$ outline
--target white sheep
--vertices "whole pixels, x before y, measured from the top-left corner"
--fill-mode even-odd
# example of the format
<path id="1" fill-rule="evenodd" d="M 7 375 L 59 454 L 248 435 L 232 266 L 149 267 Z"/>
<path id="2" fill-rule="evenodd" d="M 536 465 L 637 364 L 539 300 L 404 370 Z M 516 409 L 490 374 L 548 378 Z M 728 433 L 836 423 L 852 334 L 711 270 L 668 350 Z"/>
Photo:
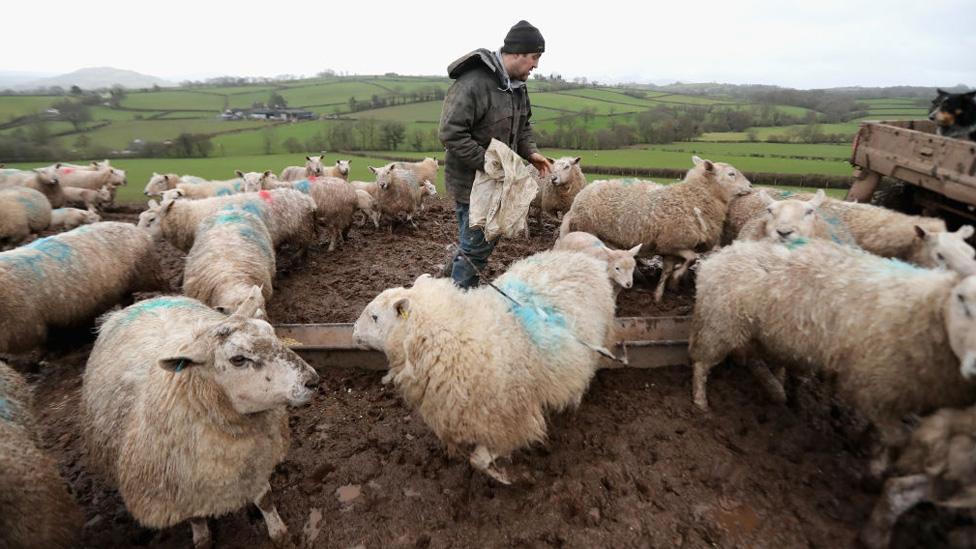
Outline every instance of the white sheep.
<path id="1" fill-rule="evenodd" d="M 946 231 L 945 221 L 937 218 L 908 215 L 881 207 L 838 200 L 827 197 L 817 209 L 818 214 L 829 226 L 831 232 L 841 239 L 833 238 L 840 243 L 847 243 L 848 238 L 854 244 L 869 252 L 882 257 L 895 258 L 925 267 L 931 267 L 936 264 L 928 257 L 928 249 L 917 236 L 915 226 L 921 227 L 927 232 L 933 233 Z M 725 236 L 734 238 L 748 220 L 762 214 L 767 206 L 757 191 L 751 195 L 735 199 L 730 211 L 736 211 L 736 220 L 732 222 L 731 217 L 725 228 Z M 808 200 L 815 196 L 808 193 L 796 194 L 784 191 L 766 190 L 767 194 L 777 199 Z"/>
<path id="2" fill-rule="evenodd" d="M 152 240 L 148 232 L 128 223 L 101 222 L 80 227 L 71 231 L 40 239 L 14 250 L 0 253 L 0 338 L 0 353 L 25 351 L 43 342 L 50 329 L 74 326 L 88 321 L 120 302 L 125 296 L 137 291 L 154 291 L 164 288 L 164 282 L 158 278 L 158 265 Z"/>
<path id="3" fill-rule="evenodd" d="M 436 185 L 429 180 L 423 180 L 420 190 L 419 209 L 422 213 L 426 209 L 424 203 L 425 197 L 429 196 L 432 197 L 437 195 Z"/>
<path id="4" fill-rule="evenodd" d="M 231 205 L 203 219 L 197 229 L 193 245 L 186 258 L 183 280 L 183 293 L 187 296 L 199 300 L 224 313 L 234 312 L 250 295 L 253 286 L 261 287 L 261 299 L 258 304 L 263 311 L 273 292 L 272 284 L 276 271 L 275 252 L 270 233 L 260 217 L 239 207 Z"/>
<path id="5" fill-rule="evenodd" d="M 350 169 L 351 160 L 337 160 L 335 165 L 324 169 L 322 175 L 329 177 L 339 178 L 348 181 Z"/>
<path id="6" fill-rule="evenodd" d="M 139 227 L 149 228 L 153 237 L 162 237 L 181 250 L 188 251 L 192 247 L 196 228 L 203 219 L 229 205 L 237 205 L 261 217 L 268 228 L 276 248 L 288 243 L 294 245 L 301 251 L 317 241 L 318 236 L 315 219 L 316 205 L 312 198 L 294 189 L 276 189 L 269 191 L 260 191 L 256 193 L 244 193 L 198 200 L 171 200 L 161 203 L 151 200 L 147 209 L 140 214 Z"/>
<path id="7" fill-rule="evenodd" d="M 60 208 L 52 211 L 51 216 L 50 229 L 59 231 L 70 230 L 83 225 L 100 222 L 101 218 L 97 212 L 92 209 L 85 210 L 73 208 Z"/>
<path id="8" fill-rule="evenodd" d="M 976 385 L 959 380 L 959 370 L 976 372 L 976 317 L 971 313 L 976 304 L 976 276 L 964 278 L 955 272 L 923 269 L 897 260 L 885 259 L 854 248 L 819 239 L 797 240 L 787 245 L 774 242 L 737 242 L 706 259 L 698 269 L 695 310 L 688 350 L 694 367 L 694 403 L 707 410 L 706 384 L 709 371 L 728 356 L 758 346 L 770 360 L 816 368 L 836 376 L 839 393 L 878 427 L 884 448 L 898 448 L 904 441 L 902 416 L 930 412 L 939 407 L 966 405 L 976 400 Z"/>
<path id="9" fill-rule="evenodd" d="M 249 172 L 245 173 L 240 170 L 236 170 L 235 172 L 239 179 L 243 180 L 242 192 L 257 192 L 261 190 L 269 190 L 273 188 L 279 188 L 279 180 L 271 170 L 267 170 L 263 173 L 255 172 Z"/>
<path id="10" fill-rule="evenodd" d="M 945 269 L 950 269 L 965 275 L 976 274 L 976 250 L 965 241 L 974 235 L 974 228 L 969 225 L 964 225 L 954 232 L 948 231 L 929 232 L 919 226 L 914 227 L 922 245 L 916 256 L 920 264 Z"/>
<path id="11" fill-rule="evenodd" d="M 358 190 L 362 190 L 366 192 L 372 196 L 375 201 L 378 195 L 378 184 L 375 182 L 351 181 L 350 183 L 354 188 Z M 435 194 L 436 192 L 436 186 L 435 188 Z"/>
<path id="12" fill-rule="evenodd" d="M 178 185 L 183 184 L 191 185 L 205 182 L 208 180 L 194 176 L 185 175 L 181 176 L 175 173 L 165 174 L 161 174 L 154 172 L 147 184 L 144 190 L 144 195 L 149 196 L 159 196 L 168 190 L 176 189 Z"/>
<path id="13" fill-rule="evenodd" d="M 656 254 L 664 257 L 664 268 L 655 293 L 655 300 L 660 302 L 669 276 L 677 281 L 697 258 L 699 253 L 707 251 L 718 245 L 731 197 L 749 190 L 750 182 L 735 168 L 727 164 L 703 160 L 695 156 L 693 160 L 695 164 L 682 182 L 660 187 L 643 184 L 588 184 L 577 196 L 570 211 L 563 217 L 560 235 L 565 235 L 574 230 L 585 231 L 618 248 L 629 248 L 643 243 L 642 252 L 647 255 Z M 676 260 L 683 260 L 682 264 L 675 270 Z"/>
<path id="14" fill-rule="evenodd" d="M 601 357 L 592 349 L 606 345 L 613 337 L 614 303 L 605 263 L 582 253 L 549 250 L 519 261 L 493 282 L 517 304 L 488 287 L 462 291 L 448 279 L 435 279 L 423 274 L 411 288 L 390 288 L 371 301 L 354 325 L 354 341 L 385 353 L 391 369 L 384 380 L 391 380 L 452 454 L 471 446 L 470 463 L 501 483 L 509 483 L 506 474 L 495 466 L 494 460 L 546 438 L 546 414 L 579 405 Z M 465 322 L 457 322 L 457 310 L 465 310 Z"/>
<path id="15" fill-rule="evenodd" d="M 373 198 L 368 192 L 364 190 L 356 189 L 355 191 L 357 198 L 357 209 L 365 214 L 368 219 L 373 223 L 375 228 L 379 228 L 380 215 L 381 215 Z"/>
<path id="16" fill-rule="evenodd" d="M 421 185 L 413 171 L 397 167 L 396 163 L 391 163 L 381 168 L 368 167 L 376 176 L 376 202 L 381 214 L 391 219 L 391 233 L 393 226 L 392 221 L 403 222 L 413 222 L 413 216 L 418 209 L 421 198 Z"/>
<path id="17" fill-rule="evenodd" d="M 319 156 L 305 156 L 306 162 L 304 166 L 289 166 L 283 169 L 280 176 L 280 181 L 293 181 L 326 175 L 322 162 L 326 151 L 323 151 Z"/>
<path id="18" fill-rule="evenodd" d="M 394 162 L 395 169 L 408 170 L 414 174 L 414 180 L 420 182 L 425 181 L 436 182 L 438 173 L 439 165 L 438 161 L 434 158 L 426 156 L 423 160 L 414 162 Z"/>
<path id="19" fill-rule="evenodd" d="M 580 165 L 581 157 L 567 157 L 556 159 L 549 159 L 553 164 L 550 175 L 545 178 L 540 177 L 534 167 L 530 169 L 539 186 L 538 192 L 531 206 L 538 208 L 537 225 L 542 226 L 543 214 L 559 217 L 569 211 L 577 194 L 586 186 L 587 182 Z M 526 225 L 526 233 L 528 233 L 528 225 Z"/>
<path id="20" fill-rule="evenodd" d="M 100 208 L 111 203 L 113 199 L 111 191 L 107 185 L 103 185 L 99 190 L 93 190 L 85 188 L 67 186 L 63 188 L 65 199 L 65 203 L 70 206 L 75 206 L 84 209 L 91 209 Z"/>
<path id="21" fill-rule="evenodd" d="M 85 515 L 67 490 L 59 472 L 57 461 L 37 446 L 39 438 L 31 408 L 31 394 L 28 385 L 20 375 L 4 362 L 0 360 L 0 547 L 15 547 L 61 548 L 76 547 Z"/>
<path id="22" fill-rule="evenodd" d="M 28 187 L 44 194 L 52 208 L 58 208 L 63 206 L 65 201 L 63 190 L 57 169 L 49 167 L 23 171 L 17 170 L 5 170 L 0 173 L 0 189 L 14 187 Z"/>
<path id="23" fill-rule="evenodd" d="M 744 240 L 755 240 L 770 239 L 786 243 L 799 238 L 819 238 L 828 239 L 840 244 L 857 246 L 843 224 L 829 223 L 818 212 L 827 195 L 819 189 L 812 200 L 798 200 L 792 199 L 774 200 L 764 190 L 758 193 L 759 198 L 767 207 L 744 225 L 739 233 L 738 238 Z"/>
<path id="24" fill-rule="evenodd" d="M 82 388 L 85 442 L 91 464 L 116 485 L 128 510 L 143 526 L 160 529 L 190 520 L 195 547 L 209 546 L 211 541 L 207 518 L 223 515 L 253 502 L 262 513 L 272 541 L 287 543 L 287 528 L 274 506 L 269 479 L 276 465 L 284 460 L 289 444 L 287 405 L 302 405 L 312 397 L 318 377 L 312 368 L 280 342 L 270 324 L 257 318 L 260 290 L 253 287 L 252 296 L 228 317 L 191 298 L 162 297 L 144 301 L 105 316 L 85 370 Z"/>
<path id="25" fill-rule="evenodd" d="M 572 232 L 559 238 L 553 247 L 553 250 L 575 251 L 584 253 L 607 263 L 607 273 L 609 278 L 615 285 L 615 293 L 621 289 L 630 289 L 633 284 L 633 273 L 636 266 L 635 258 L 643 245 L 639 244 L 628 250 L 617 250 L 607 247 L 603 242 L 593 235 L 585 232 Z"/>
<path id="26" fill-rule="evenodd" d="M 19 245 L 32 234 L 48 228 L 51 223 L 52 211 L 48 199 L 41 193 L 31 188 L 25 187 L 12 187 L 8 188 L 0 188 L 0 251 Z"/>
<path id="27" fill-rule="evenodd" d="M 126 172 L 108 165 L 107 160 L 105 164 L 93 163 L 91 167 L 73 168 L 62 164 L 58 171 L 60 183 L 66 190 L 73 187 L 99 191 L 104 185 L 109 191 L 109 197 L 107 204 L 113 203 L 118 187 L 122 186 L 127 184 Z"/>
<path id="28" fill-rule="evenodd" d="M 310 181 L 304 180 L 294 183 L 294 188 L 311 196 L 316 205 L 316 216 L 319 225 L 324 227 L 325 233 L 330 242 L 328 250 L 333 251 L 337 243 L 346 237 L 353 223 L 353 215 L 360 206 L 361 202 L 355 188 L 342 179 L 331 177 L 324 177 Z M 377 214 L 370 214 L 374 204 L 370 201 L 362 203 L 365 208 L 364 212 L 373 220 Z"/>

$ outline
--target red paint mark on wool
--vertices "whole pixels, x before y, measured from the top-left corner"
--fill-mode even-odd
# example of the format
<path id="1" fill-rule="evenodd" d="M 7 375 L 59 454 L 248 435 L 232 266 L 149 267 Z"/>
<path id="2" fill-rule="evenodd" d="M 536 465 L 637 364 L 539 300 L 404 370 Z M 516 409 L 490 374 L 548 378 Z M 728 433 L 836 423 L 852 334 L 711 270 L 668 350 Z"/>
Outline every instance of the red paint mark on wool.
<path id="1" fill-rule="evenodd" d="M 67 167 L 63 167 L 61 168 L 60 169 L 61 173 L 66 174 L 70 174 L 74 172 L 76 170 L 73 168 Z"/>
<path id="2" fill-rule="evenodd" d="M 270 192 L 266 190 L 262 190 L 258 192 L 259 197 L 269 204 L 273 201 L 272 196 Z"/>

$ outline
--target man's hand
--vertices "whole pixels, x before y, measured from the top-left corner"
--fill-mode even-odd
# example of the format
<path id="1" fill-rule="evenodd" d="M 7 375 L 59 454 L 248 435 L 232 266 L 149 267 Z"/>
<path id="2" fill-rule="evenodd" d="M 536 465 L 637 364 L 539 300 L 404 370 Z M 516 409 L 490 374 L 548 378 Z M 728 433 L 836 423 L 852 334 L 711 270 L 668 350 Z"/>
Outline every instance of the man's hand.
<path id="1" fill-rule="evenodd" d="M 531 164 L 539 171 L 541 177 L 545 178 L 550 174 L 552 167 L 552 162 L 541 154 L 537 152 L 531 154 L 528 159 Z"/>

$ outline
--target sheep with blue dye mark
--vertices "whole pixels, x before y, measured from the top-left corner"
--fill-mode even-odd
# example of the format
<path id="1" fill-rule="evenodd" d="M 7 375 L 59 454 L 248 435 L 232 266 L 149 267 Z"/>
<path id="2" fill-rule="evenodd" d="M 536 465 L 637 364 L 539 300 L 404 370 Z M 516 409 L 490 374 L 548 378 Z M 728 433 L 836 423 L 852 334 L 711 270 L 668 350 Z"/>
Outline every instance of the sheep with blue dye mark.
<path id="1" fill-rule="evenodd" d="M 280 176 L 280 181 L 292 181 L 323 176 L 326 175 L 322 160 L 325 154 L 324 150 L 319 156 L 305 156 L 306 161 L 304 166 L 289 166 L 283 169 Z"/>
<path id="2" fill-rule="evenodd" d="M 818 216 L 829 225 L 828 229 L 837 235 L 848 235 L 854 244 L 869 252 L 882 257 L 895 258 L 925 267 L 932 267 L 936 264 L 931 257 L 931 249 L 917 234 L 915 227 L 919 227 L 929 233 L 946 232 L 946 225 L 942 219 L 904 214 L 882 207 L 838 200 L 826 197 L 817 208 Z M 724 241 L 729 242 L 736 237 L 750 220 L 763 215 L 768 206 L 756 190 L 749 195 L 735 199 L 730 210 L 736 212 L 735 220 L 731 217 L 726 227 Z M 766 190 L 768 195 L 777 200 L 787 199 L 801 201 L 813 200 L 816 194 Z"/>
<path id="3" fill-rule="evenodd" d="M 207 181 L 200 178 L 185 175 L 183 176 L 173 173 L 167 174 L 160 174 L 154 172 L 143 191 L 146 196 L 161 196 L 165 191 L 175 189 L 181 184 L 195 184 Z"/>
<path id="4" fill-rule="evenodd" d="M 244 181 L 239 175 L 237 178 L 228 180 L 221 180 L 194 182 L 183 182 L 176 184 L 175 188 L 182 190 L 186 198 L 193 200 L 207 198 L 228 196 L 244 192 Z"/>
<path id="5" fill-rule="evenodd" d="M 31 412 L 31 392 L 23 378 L 8 365 L 0 360 L 0 547 L 9 548 L 31 547 L 46 548 L 67 548 L 76 546 L 84 518 L 83 512 L 69 493 L 59 473 L 57 461 L 39 447 L 39 439 L 34 418 Z"/>
<path id="6" fill-rule="evenodd" d="M 259 216 L 265 222 L 276 248 L 288 243 L 295 246 L 299 251 L 316 242 L 318 236 L 315 218 L 316 206 L 312 198 L 294 189 L 276 189 L 269 191 L 260 191 L 256 193 L 244 193 L 198 200 L 171 200 L 161 203 L 151 200 L 147 209 L 140 214 L 139 227 L 148 227 L 154 236 L 161 237 L 183 251 L 189 251 L 193 244 L 197 227 L 204 218 L 228 206 L 238 206 Z"/>
<path id="7" fill-rule="evenodd" d="M 148 232 L 128 223 L 101 222 L 80 227 L 71 231 L 40 239 L 14 250 L 0 253 L 0 328 L 0 353 L 26 351 L 44 342 L 50 330 L 83 324 L 117 304 L 125 297 L 136 291 L 153 291 L 163 289 L 152 239 Z"/>
<path id="8" fill-rule="evenodd" d="M 51 208 L 58 208 L 63 206 L 65 202 L 64 194 L 58 171 L 54 166 L 23 171 L 19 170 L 5 170 L 0 173 L 0 189 L 14 187 L 28 187 L 44 194 L 50 204 Z"/>
<path id="9" fill-rule="evenodd" d="M 853 238 L 842 223 L 832 223 L 823 217 L 818 210 L 826 198 L 825 193 L 819 189 L 813 199 L 807 200 L 798 200 L 792 199 L 774 200 L 763 190 L 757 194 L 767 208 L 743 226 L 737 238 L 744 240 L 760 240 L 765 239 L 776 240 L 785 243 L 798 238 L 820 238 L 827 239 L 839 244 L 856 246 Z"/>
<path id="10" fill-rule="evenodd" d="M 633 273 L 636 266 L 636 257 L 639 253 L 642 245 L 638 245 L 628 250 L 617 250 L 610 248 L 594 235 L 583 232 L 572 232 L 559 238 L 555 244 L 552 250 L 575 251 L 584 253 L 607 263 L 607 272 L 608 276 L 615 286 L 614 291 L 615 295 L 622 289 L 630 289 L 633 284 Z"/>
<path id="11" fill-rule="evenodd" d="M 643 184 L 588 184 L 576 197 L 569 212 L 564 215 L 559 235 L 565 235 L 574 230 L 589 232 L 607 243 L 619 248 L 629 248 L 642 243 L 642 253 L 646 255 L 661 255 L 664 260 L 664 268 L 655 293 L 655 300 L 660 301 L 670 276 L 677 281 L 698 257 L 699 253 L 706 252 L 718 245 L 730 202 L 733 197 L 750 189 L 750 182 L 733 166 L 701 159 L 694 155 L 694 165 L 682 182 L 660 187 Z M 682 260 L 682 264 L 676 268 L 677 262 Z"/>
<path id="12" fill-rule="evenodd" d="M 194 243 L 186 259 L 183 280 L 183 293 L 187 296 L 201 301 L 222 312 L 231 313 L 250 296 L 252 286 L 261 287 L 260 307 L 263 311 L 273 292 L 272 285 L 276 268 L 274 247 L 270 234 L 261 217 L 236 206 L 229 206 L 201 220 L 196 232 Z"/>
<path id="13" fill-rule="evenodd" d="M 25 187 L 13 187 L 0 190 L 0 251 L 14 247 L 26 240 L 32 233 L 36 233 L 48 228 L 52 219 L 52 210 L 48 199 L 41 193 L 31 188 Z"/>
<path id="14" fill-rule="evenodd" d="M 74 208 L 60 208 L 51 211 L 51 222 L 49 228 L 52 230 L 62 231 L 74 229 L 80 226 L 100 222 L 101 218 L 97 212 L 91 209 L 85 210 Z"/>
<path id="15" fill-rule="evenodd" d="M 311 400 L 318 377 L 314 370 L 279 340 L 270 324 L 258 318 L 260 291 L 256 286 L 247 300 L 229 316 L 187 297 L 162 297 L 140 302 L 104 317 L 85 370 L 81 394 L 85 443 L 90 464 L 116 485 L 129 513 L 142 525 L 160 530 L 190 520 L 195 547 L 210 546 L 208 520 L 254 503 L 262 513 L 272 541 L 287 543 L 288 531 L 274 505 L 268 478 L 286 456 L 290 439 L 287 406 L 300 406 Z"/>
<path id="16" fill-rule="evenodd" d="M 418 278 L 412 287 L 387 289 L 369 304 L 354 325 L 354 341 L 385 353 L 391 369 L 384 380 L 392 380 L 408 404 L 414 407 L 451 454 L 471 449 L 470 464 L 500 482 L 509 483 L 507 475 L 494 464 L 495 459 L 546 439 L 546 414 L 578 406 L 601 359 L 591 347 L 607 346 L 613 337 L 615 302 L 604 262 L 583 254 L 563 251 L 547 251 L 522 259 L 493 282 L 518 304 L 488 287 L 460 291 L 449 279 Z M 462 322 L 456 315 L 464 310 Z"/>
<path id="17" fill-rule="evenodd" d="M 688 350 L 694 367 L 694 403 L 707 410 L 706 384 L 709 371 L 731 354 L 748 348 L 761 348 L 766 357 L 785 364 L 811 367 L 835 375 L 839 393 L 878 427 L 884 447 L 897 448 L 906 440 L 901 419 L 908 414 L 923 414 L 945 406 L 960 406 L 976 402 L 976 384 L 960 380 L 960 371 L 967 378 L 976 377 L 976 278 L 949 271 L 924 269 L 897 260 L 887 259 L 825 240 L 794 240 L 788 246 L 775 242 L 737 242 L 706 259 L 698 270 L 695 310 Z"/>

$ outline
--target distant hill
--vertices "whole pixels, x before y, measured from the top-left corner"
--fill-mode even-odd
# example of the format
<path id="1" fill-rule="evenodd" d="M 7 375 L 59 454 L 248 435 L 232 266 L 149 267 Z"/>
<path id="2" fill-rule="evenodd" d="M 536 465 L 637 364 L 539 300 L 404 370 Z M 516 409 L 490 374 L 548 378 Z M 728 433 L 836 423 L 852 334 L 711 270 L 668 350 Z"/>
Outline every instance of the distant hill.
<path id="1" fill-rule="evenodd" d="M 134 71 L 107 67 L 84 68 L 67 74 L 34 80 L 12 86 L 18 90 L 30 90 L 58 86 L 67 89 L 75 85 L 87 90 L 102 88 L 107 88 L 117 85 L 130 89 L 143 88 L 149 88 L 155 85 L 162 87 L 175 87 L 176 84 L 154 76 L 146 75 Z"/>

